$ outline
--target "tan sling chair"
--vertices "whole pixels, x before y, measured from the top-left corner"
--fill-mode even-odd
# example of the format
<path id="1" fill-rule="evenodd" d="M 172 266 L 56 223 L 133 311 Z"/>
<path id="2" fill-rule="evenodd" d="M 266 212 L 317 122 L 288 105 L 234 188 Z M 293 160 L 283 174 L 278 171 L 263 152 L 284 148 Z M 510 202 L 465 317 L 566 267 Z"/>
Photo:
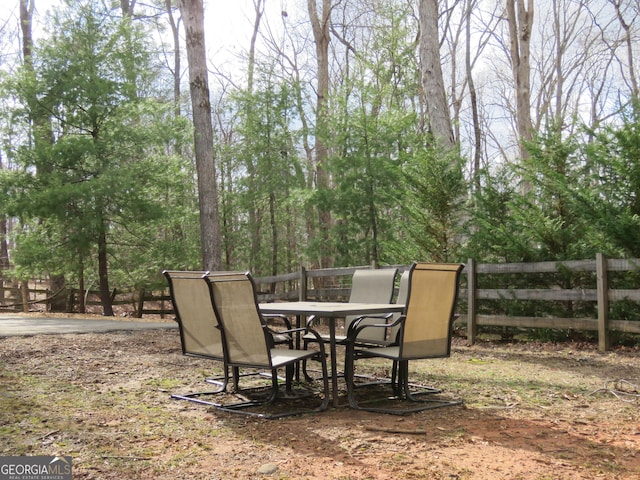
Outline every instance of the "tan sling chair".
<path id="1" fill-rule="evenodd" d="M 415 391 L 416 384 L 409 384 L 409 360 L 449 357 L 455 306 L 459 287 L 459 277 L 465 265 L 458 264 L 414 263 L 409 272 L 409 288 L 407 301 L 404 313 L 391 324 L 391 329 L 397 329 L 397 343 L 379 347 L 368 347 L 359 345 L 357 339 L 361 330 L 365 328 L 390 328 L 389 324 L 383 323 L 373 326 L 369 325 L 361 326 L 355 321 L 348 332 L 349 341 L 347 347 L 345 373 L 349 402 L 352 408 L 402 415 L 427 409 L 460 404 L 458 400 L 445 400 L 432 395 L 418 398 L 418 395 L 440 393 L 440 390 L 426 387 L 419 391 Z M 355 392 L 355 361 L 366 358 L 381 358 L 391 360 L 398 369 L 391 386 L 396 400 L 404 400 L 412 402 L 408 408 L 385 407 L 381 406 L 375 407 L 368 405 L 388 399 L 388 394 L 382 398 L 367 398 L 360 400 Z M 368 396 L 373 393 L 367 388 Z"/>
<path id="2" fill-rule="evenodd" d="M 225 361 L 228 366 L 240 369 L 255 369 L 270 371 L 272 378 L 271 387 L 266 395 L 258 399 L 251 391 L 239 402 L 217 406 L 222 410 L 259 416 L 265 418 L 277 418 L 285 416 L 325 410 L 329 402 L 329 388 L 326 358 L 324 344 L 318 334 L 308 327 L 280 332 L 292 335 L 297 333 L 315 335 L 319 346 L 319 350 L 299 350 L 292 347 L 286 348 L 274 347 L 270 330 L 259 310 L 255 290 L 255 285 L 249 273 L 212 276 L 206 276 L 212 303 L 221 327 L 224 349 Z M 270 413 L 252 408 L 273 404 L 278 399 L 279 387 L 277 369 L 284 367 L 286 371 L 286 397 L 296 398 L 292 383 L 295 364 L 306 359 L 317 359 L 322 365 L 323 396 L 320 404 L 314 408 L 304 407 L 277 413 Z M 245 392 L 238 390 L 240 397 Z"/>
<path id="3" fill-rule="evenodd" d="M 208 287 L 203 278 L 209 272 L 203 271 L 188 271 L 164 270 L 163 274 L 167 280 L 176 320 L 179 328 L 182 352 L 185 356 L 199 357 L 223 363 L 224 374 L 219 377 L 204 378 L 207 383 L 214 384 L 220 387 L 216 390 L 185 394 L 173 394 L 171 398 L 186 400 L 209 405 L 217 405 L 204 397 L 226 392 L 229 381 L 228 369 L 224 362 L 224 356 L 221 331 L 212 305 Z M 274 340 L 277 343 L 291 343 L 292 339 L 290 335 L 277 334 Z M 235 383 L 234 388 L 238 388 L 239 375 L 236 368 L 234 372 Z M 283 316 L 284 328 L 289 330 L 291 326 L 287 318 Z"/>

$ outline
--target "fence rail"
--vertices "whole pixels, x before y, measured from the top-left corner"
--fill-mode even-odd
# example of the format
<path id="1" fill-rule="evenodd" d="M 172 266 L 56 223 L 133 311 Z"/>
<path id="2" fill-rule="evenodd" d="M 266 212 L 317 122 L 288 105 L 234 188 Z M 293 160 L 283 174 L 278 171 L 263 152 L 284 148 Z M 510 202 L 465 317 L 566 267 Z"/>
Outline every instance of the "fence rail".
<path id="1" fill-rule="evenodd" d="M 458 324 L 465 326 L 468 340 L 473 345 L 481 327 L 504 327 L 588 331 L 597 331 L 599 350 L 606 351 L 610 346 L 612 333 L 617 332 L 640 334 L 640 320 L 611 318 L 613 302 L 640 302 L 640 259 L 608 259 L 598 253 L 595 260 L 494 264 L 477 264 L 474 259 L 469 259 L 464 268 L 458 308 L 459 317 Z M 375 268 L 375 265 L 312 270 L 301 268 L 296 272 L 273 276 L 255 278 L 258 290 L 258 298 L 260 302 L 303 300 L 347 301 L 350 289 L 350 279 L 355 270 L 361 268 Z M 480 313 L 492 302 L 500 302 L 504 305 L 514 302 L 554 302 L 569 306 L 576 304 L 589 304 L 594 316 L 575 315 L 569 317 L 545 316 L 528 316 L 491 312 Z M 160 291 L 133 291 L 113 297 L 117 303 L 132 305 L 133 315 L 140 317 L 153 314 L 164 316 L 173 315 L 168 289 Z M 564 288 L 557 285 L 545 288 L 538 288 L 534 285 L 521 285 L 528 277 L 535 274 L 550 275 L 583 275 L 578 287 Z M 616 272 L 637 273 L 638 288 L 629 288 L 629 281 L 621 288 L 614 288 L 609 276 Z M 35 302 L 47 292 L 41 289 L 29 291 L 25 294 Z M 6 294 L 0 295 L 0 309 L 6 309 Z M 408 264 L 381 268 L 397 268 L 401 271 L 408 269 Z M 491 288 L 493 283 L 500 283 L 503 277 L 508 284 Z M 25 295 L 24 288 L 20 294 Z"/>
<path id="2" fill-rule="evenodd" d="M 604 255 L 598 254 L 595 260 L 500 264 L 477 264 L 470 258 L 465 268 L 468 282 L 468 289 L 466 293 L 468 308 L 466 316 L 468 341 L 474 344 L 479 326 L 505 326 L 523 328 L 569 329 L 587 331 L 598 331 L 599 350 L 606 351 L 610 346 L 612 332 L 640 334 L 640 320 L 623 320 L 610 318 L 610 303 L 618 301 L 640 301 L 640 289 L 612 289 L 609 280 L 609 272 L 640 272 L 640 259 L 607 259 Z M 481 299 L 504 300 L 527 300 L 595 302 L 597 314 L 596 318 L 571 318 L 489 315 L 478 314 L 477 303 Z M 565 289 L 494 289 L 478 288 L 478 277 L 490 274 L 559 273 L 564 272 L 583 272 L 595 274 L 593 288 Z"/>

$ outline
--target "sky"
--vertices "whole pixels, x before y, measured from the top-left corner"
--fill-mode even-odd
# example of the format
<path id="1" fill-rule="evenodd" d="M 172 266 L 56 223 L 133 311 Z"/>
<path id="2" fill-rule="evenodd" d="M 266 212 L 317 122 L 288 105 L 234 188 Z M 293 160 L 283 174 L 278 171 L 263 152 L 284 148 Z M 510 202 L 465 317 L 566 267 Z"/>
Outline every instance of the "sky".
<path id="1" fill-rule="evenodd" d="M 254 14 L 253 0 L 204 0 L 205 6 L 205 21 L 207 49 L 209 58 L 214 60 L 233 55 L 235 52 L 248 50 Z M 8 20 L 17 26 L 19 15 L 19 0 L 1 0 L 0 5 L 0 27 Z M 59 3 L 59 0 L 35 0 L 35 7 L 38 14 L 37 17 L 44 18 L 46 12 Z M 287 0 L 267 1 L 267 14 L 271 11 L 279 15 L 281 11 L 286 9 Z M 37 36 L 37 27 L 34 32 Z"/>

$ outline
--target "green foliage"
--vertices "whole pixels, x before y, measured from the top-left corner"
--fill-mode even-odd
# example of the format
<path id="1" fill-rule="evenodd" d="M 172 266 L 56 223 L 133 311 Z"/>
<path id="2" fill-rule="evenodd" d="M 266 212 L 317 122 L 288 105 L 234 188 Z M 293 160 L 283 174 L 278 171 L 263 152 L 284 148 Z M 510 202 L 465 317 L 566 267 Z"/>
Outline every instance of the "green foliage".
<path id="1" fill-rule="evenodd" d="M 398 217 L 398 196 L 401 192 L 401 167 L 398 157 L 398 139 L 415 124 L 409 116 L 402 117 L 395 111 L 369 114 L 362 109 L 346 116 L 344 126 L 335 138 L 343 151 L 331 158 L 330 169 L 335 185 L 334 189 L 327 193 L 325 202 L 331 206 L 335 227 L 332 237 L 335 243 L 336 260 L 339 265 L 369 264 L 373 261 L 384 262 L 389 260 L 385 250 L 385 243 L 393 239 Z"/>
<path id="2" fill-rule="evenodd" d="M 487 171 L 478 172 L 482 188 L 474 193 L 465 229 L 469 236 L 464 248 L 464 258 L 474 258 L 482 262 L 493 263 L 520 261 L 525 257 L 529 248 L 527 239 L 521 239 L 511 216 L 511 206 L 519 194 L 515 190 L 513 173 L 505 167 L 498 169 L 494 175 Z"/>
<path id="3" fill-rule="evenodd" d="M 443 262 L 460 261 L 459 250 L 463 207 L 466 200 L 467 185 L 462 168 L 464 160 L 455 150 L 446 150 L 434 144 L 425 148 L 416 148 L 415 152 L 405 165 L 405 182 L 406 188 L 402 196 L 403 208 L 406 218 L 404 229 L 413 247 L 414 258 Z"/>
<path id="4" fill-rule="evenodd" d="M 22 116 L 33 120 L 34 130 L 24 133 L 10 151 L 17 168 L 4 174 L 0 180 L 5 212 L 22 220 L 15 257 L 18 268 L 36 274 L 44 271 L 67 274 L 69 278 L 80 270 L 95 276 L 95 255 L 101 237 L 105 235 L 112 264 L 129 285 L 143 283 L 160 270 L 185 261 L 185 250 L 169 244 L 177 239 L 173 234 L 181 222 L 189 224 L 181 233 L 194 229 L 194 197 L 185 198 L 181 191 L 193 193 L 191 168 L 180 157 L 166 154 L 172 145 L 184 140 L 188 130 L 184 121 L 171 117 L 169 106 L 138 94 L 147 89 L 153 73 L 145 32 L 99 8 L 99 3 L 87 1 L 60 10 L 53 19 L 52 34 L 34 53 L 34 70 L 26 67 L 4 86 L 19 101 L 13 109 L 14 118 Z"/>
<path id="5" fill-rule="evenodd" d="M 403 168 L 416 146 L 424 143 L 417 132 L 418 116 L 411 102 L 419 97 L 418 70 L 412 44 L 416 34 L 411 28 L 409 5 L 381 1 L 376 17 L 376 34 L 371 37 L 370 55 L 356 55 L 354 63 L 346 73 L 342 85 L 331 99 L 330 133 L 324 141 L 331 151 L 328 168 L 334 187 L 327 191 L 317 191 L 313 198 L 314 203 L 330 209 L 334 225 L 331 236 L 336 265 L 360 265 L 375 262 L 380 264 L 397 262 L 399 250 L 398 236 L 404 235 L 404 224 L 401 206 L 406 203 Z"/>
<path id="6" fill-rule="evenodd" d="M 575 199 L 576 188 L 580 182 L 582 160 L 578 143 L 575 138 L 562 139 L 553 128 L 546 136 L 542 135 L 529 145 L 530 157 L 526 162 L 519 165 L 505 165 L 492 175 L 487 172 L 481 172 L 481 189 L 474 195 L 467 228 L 471 234 L 465 253 L 481 261 L 526 262 L 591 258 L 596 252 L 586 239 L 591 228 L 584 218 L 584 211 Z"/>
<path id="7" fill-rule="evenodd" d="M 295 95 L 295 86 L 276 77 L 268 70 L 260 74 L 253 91 L 240 91 L 234 98 L 234 105 L 239 117 L 239 123 L 235 130 L 235 142 L 221 150 L 221 215 L 227 268 L 249 268 L 257 275 L 269 275 L 298 268 L 298 259 L 292 252 L 303 248 L 303 203 L 292 202 L 290 198 L 294 192 L 305 188 L 305 174 L 303 165 L 295 148 L 298 134 L 292 126 L 296 122 Z"/>
<path id="8" fill-rule="evenodd" d="M 585 174 L 581 184 L 582 188 L 576 192 L 576 200 L 584 212 L 585 219 L 596 230 L 590 239 L 600 251 L 608 255 L 636 257 L 640 257 L 640 248 L 638 241 L 640 234 L 640 118 L 637 104 L 632 104 L 624 113 L 622 126 L 610 126 L 599 132 L 588 132 L 593 136 L 593 140 L 584 146 L 585 166 Z"/>
<path id="9" fill-rule="evenodd" d="M 635 110 L 631 108 L 622 125 L 607 127 L 598 132 L 587 132 L 588 136 L 561 137 L 556 128 L 540 136 L 528 146 L 531 155 L 529 160 L 516 168 L 508 165 L 492 176 L 483 171 L 481 190 L 475 194 L 467 228 L 470 234 L 465 253 L 480 262 L 522 262 L 589 259 L 599 252 L 614 258 L 638 256 L 637 238 L 640 234 L 640 220 L 637 200 L 640 188 L 639 125 Z M 504 313 L 509 315 L 572 317 L 596 317 L 593 302 L 525 302 L 505 299 L 498 301 L 483 301 L 479 308 L 484 313 Z M 595 280 L 592 275 L 561 272 L 555 275 L 544 275 L 538 278 L 532 275 L 519 275 L 516 279 L 505 275 L 484 278 L 482 288 L 551 288 L 555 286 L 566 289 L 594 288 Z M 614 302 L 613 318 L 636 319 L 638 308 L 634 302 Z M 637 288 L 637 275 L 631 274 L 621 278 L 611 279 L 621 288 Z M 559 338 L 557 331 L 540 332 L 546 338 Z M 522 180 L 529 189 L 525 193 L 515 179 Z"/>
<path id="10" fill-rule="evenodd" d="M 621 125 L 607 127 L 598 132 L 588 131 L 587 135 L 562 138 L 555 128 L 528 145 L 531 156 L 527 162 L 517 167 L 506 166 L 493 175 L 484 172 L 482 179 L 483 188 L 475 195 L 468 228 L 470 235 L 466 253 L 481 261 L 504 261 L 508 262 L 591 259 L 599 252 L 615 257 L 640 255 L 637 239 L 640 235 L 640 130 L 636 109 L 630 108 Z M 523 193 L 515 179 L 522 180 L 530 189 Z"/>

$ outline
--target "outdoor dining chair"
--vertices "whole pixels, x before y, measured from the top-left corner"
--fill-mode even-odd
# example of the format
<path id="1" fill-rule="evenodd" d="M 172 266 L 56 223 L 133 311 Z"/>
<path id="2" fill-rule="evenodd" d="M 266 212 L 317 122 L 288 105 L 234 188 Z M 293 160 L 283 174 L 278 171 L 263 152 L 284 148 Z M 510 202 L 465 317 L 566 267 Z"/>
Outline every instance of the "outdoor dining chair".
<path id="1" fill-rule="evenodd" d="M 241 401 L 217 406 L 220 410 L 259 416 L 265 418 L 277 418 L 285 416 L 325 410 L 329 402 L 329 387 L 325 349 L 320 335 L 309 327 L 298 328 L 278 333 L 295 334 L 311 334 L 316 337 L 319 345 L 318 350 L 300 350 L 292 347 L 286 348 L 276 347 L 272 339 L 273 333 L 260 313 L 256 295 L 255 284 L 249 272 L 240 274 L 205 276 L 214 310 L 220 324 L 223 341 L 225 361 L 228 366 L 240 369 L 256 369 L 271 372 L 271 386 L 266 395 L 258 397 L 253 389 L 237 390 L 237 395 L 244 397 Z M 322 366 L 323 395 L 320 404 L 313 408 L 298 408 L 272 414 L 252 408 L 272 405 L 279 397 L 279 380 L 277 374 L 278 369 L 282 368 L 286 370 L 285 385 L 287 398 L 295 398 L 298 392 L 294 391 L 292 384 L 295 364 L 308 359 L 318 360 Z"/>
<path id="2" fill-rule="evenodd" d="M 198 357 L 221 362 L 224 370 L 223 376 L 204 378 L 207 383 L 214 384 L 220 387 L 216 390 L 185 394 L 173 394 L 172 398 L 192 401 L 209 405 L 216 404 L 203 398 L 224 392 L 228 389 L 229 377 L 228 369 L 224 362 L 224 355 L 221 332 L 218 323 L 211 301 L 208 286 L 202 278 L 210 272 L 204 271 L 188 271 L 164 270 L 163 274 L 167 280 L 175 317 L 179 327 L 182 352 L 184 356 Z M 273 342 L 291 344 L 293 338 L 289 335 L 277 333 Z M 238 389 L 239 374 L 235 368 L 234 375 L 235 384 L 234 388 Z M 291 329 L 291 323 L 284 317 L 284 329 Z"/>
<path id="3" fill-rule="evenodd" d="M 201 279 L 208 271 L 180 271 L 164 270 L 163 274 L 167 280 L 175 316 L 179 329 L 182 351 L 184 355 L 205 358 L 224 363 L 224 358 L 221 336 L 213 310 L 211 306 L 206 285 Z M 208 395 L 218 393 L 226 390 L 228 382 L 228 373 L 225 366 L 223 377 L 209 378 L 207 382 L 221 386 L 218 390 L 200 393 Z"/>
<path id="4" fill-rule="evenodd" d="M 348 338 L 345 365 L 345 378 L 347 386 L 347 394 L 350 406 L 357 409 L 402 415 L 427 409 L 460 404 L 460 400 L 450 400 L 427 394 L 438 394 L 441 390 L 428 387 L 416 390 L 417 384 L 409 383 L 409 360 L 449 357 L 453 329 L 454 311 L 458 295 L 460 274 L 464 268 L 463 264 L 430 263 L 415 262 L 409 270 L 409 285 L 407 301 L 404 313 L 391 324 L 383 323 L 375 325 L 360 325 L 358 320 L 353 322 L 347 334 Z M 363 401 L 359 400 L 355 390 L 355 362 L 366 358 L 379 358 L 391 360 L 397 368 L 391 386 L 395 399 L 411 402 L 408 407 L 398 407 L 370 406 L 371 404 L 388 399 L 388 394 L 377 398 L 371 398 L 371 394 Z M 397 329 L 397 342 L 386 346 L 376 347 L 361 346 L 358 342 L 358 335 L 364 329 L 372 328 L 389 329 Z"/>
<path id="5" fill-rule="evenodd" d="M 379 328 L 380 331 L 385 332 L 386 336 L 385 340 L 374 342 L 381 346 L 388 346 L 397 344 L 398 340 L 398 334 L 400 330 L 400 322 L 396 322 L 402 313 L 395 313 L 381 317 L 381 320 L 391 326 L 385 329 Z M 402 274 L 400 278 L 398 293 L 395 302 L 397 304 L 406 304 L 408 296 L 409 286 L 409 278 L 410 270 L 405 270 Z M 394 384 L 398 370 L 398 366 L 397 362 L 393 362 L 392 372 L 390 380 L 386 379 L 376 379 L 372 382 L 368 381 L 355 384 L 359 387 L 375 385 L 386 383 L 390 383 Z M 355 375 L 359 378 L 371 379 L 371 376 L 365 375 Z M 370 324 L 374 317 L 366 317 Z"/>
<path id="6" fill-rule="evenodd" d="M 401 313 L 394 313 L 379 317 L 368 316 L 367 319 L 368 324 L 375 323 L 376 319 L 391 326 L 385 329 L 381 328 L 376 329 L 381 332 L 374 341 L 363 342 L 358 338 L 357 344 L 363 346 L 371 346 L 371 344 L 381 346 L 388 346 L 397 344 L 400 325 L 396 320 L 400 317 Z M 398 367 L 397 362 L 393 362 L 391 378 L 381 378 L 369 375 L 355 375 L 356 378 L 362 378 L 366 381 L 356 383 L 356 387 L 364 387 L 389 383 L 395 383 Z M 409 276 L 410 270 L 405 270 L 400 277 L 398 292 L 395 303 L 405 305 L 407 300 L 409 287 Z M 375 330 L 370 328 L 369 331 Z"/>
<path id="7" fill-rule="evenodd" d="M 395 280 L 397 273 L 397 268 L 386 268 L 384 269 L 359 269 L 354 272 L 352 276 L 352 280 L 349 303 L 391 303 L 395 287 Z M 376 343 L 381 344 L 385 342 L 386 338 L 386 332 L 379 329 L 361 331 L 357 340 L 366 343 Z M 359 321 L 362 325 L 376 323 L 380 323 L 380 317 L 367 317 Z M 350 325 L 355 319 L 360 317 L 351 315 L 345 318 L 345 333 Z M 336 342 L 339 344 L 345 344 L 347 339 L 346 335 L 336 335 Z M 308 326 L 314 323 L 318 320 L 314 317 L 310 317 L 307 321 Z M 310 342 L 314 341 L 313 337 L 309 337 L 304 339 Z M 324 341 L 328 341 L 328 336 L 323 336 Z M 390 314 L 384 318 L 392 318 Z"/>
<path id="8" fill-rule="evenodd" d="M 390 303 L 393 297 L 397 272 L 397 268 L 387 268 L 383 269 L 358 269 L 353 272 L 349 303 Z M 387 331 L 379 329 L 365 329 L 358 334 L 358 342 L 369 345 L 373 344 L 382 345 L 386 343 Z M 360 318 L 360 324 L 364 325 L 380 323 L 391 317 L 391 313 L 383 317 L 360 317 L 352 315 L 345 317 L 345 333 L 353 321 Z M 335 335 L 335 342 L 339 345 L 346 345 L 347 335 Z M 304 348 L 307 348 L 308 344 L 316 341 L 315 337 L 308 335 L 303 336 Z M 317 322 L 317 318 L 311 317 L 307 319 L 307 325 L 312 325 Z M 303 371 L 306 378 L 311 378 L 308 374 L 305 361 L 303 365 Z M 322 335 L 323 341 L 329 342 L 329 335 Z"/>

